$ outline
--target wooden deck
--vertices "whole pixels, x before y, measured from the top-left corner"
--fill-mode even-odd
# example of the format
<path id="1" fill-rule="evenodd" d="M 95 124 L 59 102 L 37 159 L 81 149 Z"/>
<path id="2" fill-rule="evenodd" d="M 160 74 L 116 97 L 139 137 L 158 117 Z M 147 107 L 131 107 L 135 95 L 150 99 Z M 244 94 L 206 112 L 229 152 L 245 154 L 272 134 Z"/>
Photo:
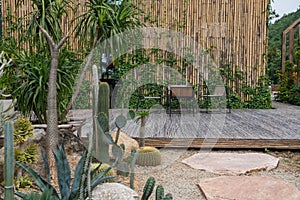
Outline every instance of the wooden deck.
<path id="1" fill-rule="evenodd" d="M 208 148 L 263 148 L 286 149 L 300 149 L 300 107 L 274 103 L 273 106 L 276 109 L 264 110 L 234 110 L 230 113 L 218 110 L 212 113 L 198 112 L 187 112 L 179 114 L 173 114 L 170 118 L 165 110 L 155 110 L 148 118 L 146 126 L 146 145 L 162 147 Z M 121 130 L 130 136 L 138 139 L 140 124 L 131 120 L 127 122 L 127 125 Z M 111 110 L 111 129 L 115 130 L 114 118 L 120 114 L 121 110 Z"/>

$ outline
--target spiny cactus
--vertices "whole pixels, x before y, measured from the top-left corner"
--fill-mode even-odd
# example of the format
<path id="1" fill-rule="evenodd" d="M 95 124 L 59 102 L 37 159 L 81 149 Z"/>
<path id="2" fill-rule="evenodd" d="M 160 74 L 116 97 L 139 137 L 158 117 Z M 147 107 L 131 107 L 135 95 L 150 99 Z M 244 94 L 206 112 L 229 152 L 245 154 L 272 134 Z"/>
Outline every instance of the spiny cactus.
<path id="1" fill-rule="evenodd" d="M 156 166 L 161 164 L 161 154 L 159 150 L 157 148 L 153 147 L 145 146 L 147 147 L 139 147 L 141 148 L 137 149 L 138 155 L 136 163 L 139 165 L 146 166 Z"/>
<path id="2" fill-rule="evenodd" d="M 164 195 L 164 189 L 162 185 L 158 185 L 156 189 L 156 200 L 171 200 L 173 199 L 172 194 L 168 193 L 169 194 Z"/>
<path id="3" fill-rule="evenodd" d="M 110 165 L 103 163 L 100 165 L 100 163 L 93 163 L 91 166 L 91 171 L 95 170 L 98 166 L 99 166 L 99 167 L 96 172 L 92 175 L 92 178 L 97 176 L 100 173 L 106 170 L 110 167 Z M 116 170 L 112 168 L 102 176 L 107 177 L 115 177 L 117 174 Z M 111 179 L 107 179 L 106 182 L 113 182 L 114 180 L 114 178 L 109 178 Z"/>
<path id="4" fill-rule="evenodd" d="M 110 98 L 110 91 L 108 83 L 104 82 L 100 82 L 99 88 L 98 107 L 98 111 L 99 113 L 104 112 L 109 119 L 109 114 Z"/>
<path id="5" fill-rule="evenodd" d="M 155 185 L 155 178 L 153 177 L 149 177 L 144 187 L 143 194 L 141 200 L 148 200 L 152 193 Z M 156 189 L 155 198 L 157 200 L 173 200 L 172 194 L 168 193 L 169 194 L 164 195 L 164 190 L 163 186 L 159 185 L 158 185 Z"/>
<path id="6" fill-rule="evenodd" d="M 151 195 L 153 191 L 155 185 L 155 181 L 156 182 L 154 177 L 149 177 L 148 180 L 147 180 L 143 190 L 143 194 L 141 200 L 148 200 L 148 199 Z"/>
<path id="7" fill-rule="evenodd" d="M 96 150 L 97 150 L 96 154 L 99 154 L 98 159 L 102 162 L 108 162 L 109 160 L 109 144 L 107 143 L 105 134 L 108 134 L 109 130 L 109 114 L 110 96 L 110 92 L 108 83 L 104 82 L 101 82 L 99 86 L 98 99 L 98 122 L 100 126 L 100 128 L 98 128 L 98 133 L 96 133 L 97 140 L 98 144 L 96 144 Z"/>

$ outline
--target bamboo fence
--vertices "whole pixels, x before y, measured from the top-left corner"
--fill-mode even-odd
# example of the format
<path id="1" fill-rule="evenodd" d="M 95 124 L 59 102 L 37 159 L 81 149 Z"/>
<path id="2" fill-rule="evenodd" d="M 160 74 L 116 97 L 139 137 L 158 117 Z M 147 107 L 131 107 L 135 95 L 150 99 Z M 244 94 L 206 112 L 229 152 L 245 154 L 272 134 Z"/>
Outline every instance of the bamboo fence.
<path id="1" fill-rule="evenodd" d="M 241 71 L 245 73 L 245 80 L 229 81 L 229 84 L 234 87 L 237 91 L 242 81 L 246 81 L 247 86 L 255 87 L 258 83 L 259 77 L 265 75 L 265 58 L 267 46 L 267 11 L 269 0 L 148 0 L 144 1 L 138 0 L 133 0 L 139 8 L 143 10 L 153 22 L 147 22 L 149 26 L 156 26 L 177 31 L 192 39 L 187 42 L 176 42 L 171 45 L 175 48 L 187 49 L 182 51 L 199 52 L 199 49 L 190 49 L 191 48 L 201 47 L 202 51 L 208 51 L 216 66 L 220 66 L 225 63 L 230 64 L 231 76 Z M 2 21 L 3 34 L 10 34 L 5 31 L 9 24 L 7 20 L 8 12 L 9 7 L 12 14 L 18 17 L 24 16 L 32 11 L 30 0 L 25 0 L 17 10 L 15 0 L 4 0 L 2 3 L 3 23 Z M 181 71 L 185 72 L 184 74 L 186 81 L 193 85 L 201 84 L 201 77 L 205 76 L 205 69 L 201 66 L 189 65 L 186 69 L 181 63 Z M 63 19 L 64 32 L 74 29 L 75 24 L 70 24 L 70 19 L 75 17 L 70 14 Z M 77 15 L 83 12 L 84 8 L 83 0 L 81 0 L 79 9 Z M 197 61 L 202 64 L 207 62 L 207 58 L 203 56 L 202 60 Z M 76 50 L 78 45 L 75 40 L 72 44 L 72 48 Z M 166 53 L 160 53 L 164 58 L 170 55 Z M 23 33 L 10 33 L 17 37 Z M 194 45 L 189 44 L 194 43 Z"/>

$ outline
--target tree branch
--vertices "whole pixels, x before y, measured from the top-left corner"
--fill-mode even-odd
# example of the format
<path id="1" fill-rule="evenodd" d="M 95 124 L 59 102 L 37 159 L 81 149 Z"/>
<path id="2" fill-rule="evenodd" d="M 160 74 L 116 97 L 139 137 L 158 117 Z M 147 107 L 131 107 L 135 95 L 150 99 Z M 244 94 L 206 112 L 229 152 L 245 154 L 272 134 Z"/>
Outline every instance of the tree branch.
<path id="1" fill-rule="evenodd" d="M 60 41 L 57 46 L 57 49 L 61 48 L 61 47 L 70 36 L 70 32 L 68 32 Z"/>
<path id="2" fill-rule="evenodd" d="M 45 36 L 47 39 L 50 46 L 50 48 L 51 50 L 55 48 L 56 47 L 55 43 L 53 39 L 45 29 L 38 24 L 37 24 L 39 28 L 40 28 L 42 32 Z"/>

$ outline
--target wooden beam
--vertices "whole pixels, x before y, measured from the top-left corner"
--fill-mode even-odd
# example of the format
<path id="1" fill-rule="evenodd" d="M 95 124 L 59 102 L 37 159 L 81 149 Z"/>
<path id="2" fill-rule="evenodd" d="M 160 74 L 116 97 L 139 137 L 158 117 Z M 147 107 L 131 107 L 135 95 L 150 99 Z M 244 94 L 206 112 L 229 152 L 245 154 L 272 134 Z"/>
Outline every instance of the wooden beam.
<path id="1" fill-rule="evenodd" d="M 298 25 L 300 24 L 300 18 L 298 19 L 286 29 L 283 31 L 283 35 L 284 33 L 286 35 L 289 31 L 293 29 Z"/>
<path id="2" fill-rule="evenodd" d="M 289 33 L 290 33 L 289 38 L 289 61 L 292 62 L 294 61 L 294 29 L 291 29 Z"/>
<path id="3" fill-rule="evenodd" d="M 212 140 L 206 139 L 182 139 L 160 138 L 145 138 L 145 146 L 152 146 L 160 148 L 168 147 L 171 148 L 203 148 L 226 149 L 262 149 L 267 148 L 271 149 L 294 150 L 300 150 L 300 140 L 295 140 L 285 139 L 281 140 L 269 139 L 210 139 Z M 137 140 L 139 138 L 134 138 Z"/>
<path id="4" fill-rule="evenodd" d="M 282 69 L 281 71 L 283 75 L 285 71 L 286 52 L 286 35 L 284 32 L 282 35 L 282 57 L 281 55 L 282 63 Z"/>

